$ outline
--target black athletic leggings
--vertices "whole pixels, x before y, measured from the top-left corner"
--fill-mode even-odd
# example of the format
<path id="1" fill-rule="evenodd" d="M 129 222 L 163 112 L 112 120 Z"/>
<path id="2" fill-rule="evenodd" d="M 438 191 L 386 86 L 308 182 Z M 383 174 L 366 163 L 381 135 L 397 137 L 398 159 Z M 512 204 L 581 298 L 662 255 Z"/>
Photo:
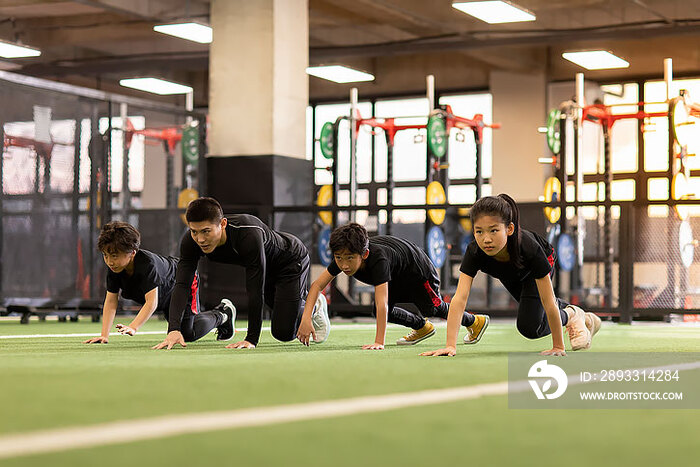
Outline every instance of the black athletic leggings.
<path id="1" fill-rule="evenodd" d="M 308 291 L 308 281 L 310 269 L 310 260 L 308 254 L 301 260 L 284 265 L 277 269 L 268 269 L 266 277 L 265 292 L 265 304 L 272 310 L 271 323 L 271 332 L 274 338 L 285 343 L 295 339 L 304 309 L 306 296 Z"/>
<path id="2" fill-rule="evenodd" d="M 448 315 L 449 304 L 445 303 L 439 293 L 439 279 L 435 276 L 426 279 L 421 282 L 403 287 L 389 286 L 388 322 L 402 325 L 416 330 L 422 328 L 425 324 L 425 317 L 438 317 L 446 319 Z M 395 303 L 414 303 L 422 315 L 417 314 L 396 306 Z M 465 311 L 462 317 L 462 325 L 469 326 L 474 323 L 474 315 Z M 376 304 L 373 304 L 373 317 L 377 314 Z"/>
<path id="3" fill-rule="evenodd" d="M 223 318 L 219 312 L 211 311 L 201 311 L 201 307 L 199 295 L 199 275 L 195 274 L 187 304 L 188 308 L 183 315 L 180 330 L 186 342 L 193 342 L 208 334 L 211 330 L 220 325 Z M 169 299 L 165 305 L 164 313 L 166 320 L 168 319 Z"/>
<path id="4" fill-rule="evenodd" d="M 546 314 L 534 278 L 529 278 L 522 282 L 514 282 L 504 283 L 507 289 L 519 304 L 516 325 L 519 332 L 525 337 L 529 339 L 536 339 L 549 335 L 551 332 Z M 562 325 L 566 325 L 568 321 L 568 314 L 563 309 L 570 304 L 556 297 L 554 297 L 560 312 Z"/>

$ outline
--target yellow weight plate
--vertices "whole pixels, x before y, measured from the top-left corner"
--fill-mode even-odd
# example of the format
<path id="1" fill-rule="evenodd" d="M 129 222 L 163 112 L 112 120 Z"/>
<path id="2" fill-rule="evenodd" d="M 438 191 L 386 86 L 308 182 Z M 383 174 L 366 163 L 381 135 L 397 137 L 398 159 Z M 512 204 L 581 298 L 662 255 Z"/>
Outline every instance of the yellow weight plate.
<path id="1" fill-rule="evenodd" d="M 471 220 L 469 216 L 469 208 L 458 208 L 458 216 L 460 217 L 459 221 L 464 230 L 468 233 L 472 231 L 472 224 Z"/>
<path id="2" fill-rule="evenodd" d="M 182 209 L 186 209 L 191 202 L 199 197 L 197 190 L 190 188 L 185 188 L 179 193 L 178 198 L 177 204 L 178 208 Z"/>
<path id="3" fill-rule="evenodd" d="M 317 206 L 330 206 L 333 198 L 332 185 L 323 185 L 319 190 L 317 198 Z M 318 213 L 320 218 L 324 224 L 329 225 L 332 223 L 332 211 L 322 211 Z"/>
<path id="4" fill-rule="evenodd" d="M 96 196 L 97 201 L 96 205 L 98 210 L 101 208 L 101 190 L 98 190 Z M 90 211 L 91 204 L 90 197 L 88 197 L 87 200 L 86 207 L 86 211 Z"/>
<path id="5" fill-rule="evenodd" d="M 192 188 L 185 188 L 179 193 L 177 203 L 177 207 L 180 209 L 186 209 L 192 201 L 199 197 L 198 191 Z M 185 214 L 181 214 L 180 217 L 183 222 L 187 225 Z"/>
<path id="6" fill-rule="evenodd" d="M 546 202 L 559 201 L 562 192 L 560 180 L 555 177 L 551 177 L 546 180 L 544 191 L 544 201 Z M 551 224 L 555 224 L 560 219 L 561 209 L 558 207 L 544 207 L 544 215 Z"/>
<path id="7" fill-rule="evenodd" d="M 671 187 L 671 199 L 678 200 L 686 199 L 689 190 L 688 181 L 684 173 L 680 172 L 673 177 Z M 685 205 L 676 205 L 675 209 L 678 215 L 681 220 L 686 220 L 689 215 L 689 206 Z"/>
<path id="8" fill-rule="evenodd" d="M 671 120 L 671 128 L 673 137 L 681 147 L 686 147 L 693 139 L 697 137 L 698 127 L 700 123 L 689 115 L 689 111 L 682 97 L 678 97 L 670 101 L 669 108 L 669 117 Z"/>
<path id="9" fill-rule="evenodd" d="M 444 204 L 446 201 L 446 195 L 443 186 L 437 181 L 433 181 L 428 186 L 426 192 L 426 204 Z M 433 223 L 437 225 L 441 225 L 445 221 L 446 209 L 432 209 L 427 211 L 428 216 Z"/>

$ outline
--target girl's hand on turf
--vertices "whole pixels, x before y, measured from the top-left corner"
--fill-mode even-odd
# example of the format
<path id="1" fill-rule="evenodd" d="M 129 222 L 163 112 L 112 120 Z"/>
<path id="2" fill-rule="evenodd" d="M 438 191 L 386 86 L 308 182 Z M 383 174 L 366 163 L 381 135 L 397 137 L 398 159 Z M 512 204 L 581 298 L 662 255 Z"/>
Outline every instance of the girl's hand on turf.
<path id="1" fill-rule="evenodd" d="M 546 350 L 541 352 L 540 355 L 547 356 L 566 356 L 566 353 L 564 349 L 552 348 L 554 349 Z"/>
<path id="2" fill-rule="evenodd" d="M 363 345 L 362 349 L 365 350 L 384 350 L 384 344 L 376 343 L 372 344 Z"/>
<path id="3" fill-rule="evenodd" d="M 104 337 L 100 336 L 101 337 L 97 337 L 89 339 L 82 342 L 85 344 L 103 343 L 106 344 L 108 343 L 108 337 Z"/>
<path id="4" fill-rule="evenodd" d="M 244 340 L 245 341 L 241 341 L 227 345 L 226 348 L 241 349 L 254 349 L 255 345 L 249 342 Z"/>
<path id="5" fill-rule="evenodd" d="M 456 355 L 456 348 L 452 347 L 447 347 L 445 348 L 440 349 L 433 351 L 427 351 L 420 354 L 420 356 L 451 356 L 451 357 Z"/>
<path id="6" fill-rule="evenodd" d="M 123 335 L 134 336 L 136 333 L 136 329 L 132 328 L 132 327 L 120 324 L 117 324 L 116 327 L 119 333 Z"/>

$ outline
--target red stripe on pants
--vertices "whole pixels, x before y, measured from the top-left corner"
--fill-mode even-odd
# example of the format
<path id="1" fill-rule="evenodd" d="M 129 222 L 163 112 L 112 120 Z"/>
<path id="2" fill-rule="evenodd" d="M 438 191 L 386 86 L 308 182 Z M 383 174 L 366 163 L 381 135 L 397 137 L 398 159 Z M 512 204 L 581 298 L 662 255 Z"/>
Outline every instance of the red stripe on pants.
<path id="1" fill-rule="evenodd" d="M 191 310 L 193 314 L 198 314 L 197 302 L 198 286 L 198 279 L 197 275 L 195 275 L 191 286 L 192 301 L 191 302 Z"/>
<path id="2" fill-rule="evenodd" d="M 424 285 L 424 287 L 428 293 L 434 306 L 439 306 L 442 302 L 441 298 L 440 298 L 430 285 L 429 281 L 425 281 L 423 285 Z"/>

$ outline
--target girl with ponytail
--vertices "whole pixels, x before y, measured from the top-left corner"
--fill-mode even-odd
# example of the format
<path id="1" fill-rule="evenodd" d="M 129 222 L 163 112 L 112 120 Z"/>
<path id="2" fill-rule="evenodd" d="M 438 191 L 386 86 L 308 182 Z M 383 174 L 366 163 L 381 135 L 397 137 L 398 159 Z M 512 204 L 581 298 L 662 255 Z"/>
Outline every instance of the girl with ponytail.
<path id="1" fill-rule="evenodd" d="M 541 355 L 566 356 L 563 335 L 563 327 L 568 333 L 572 351 L 590 348 L 592 337 L 600 328 L 600 318 L 554 296 L 551 279 L 554 269 L 555 253 L 553 247 L 537 233 L 521 229 L 519 222 L 519 212 L 515 201 L 506 194 L 480 198 L 470 210 L 474 239 L 468 246 L 461 265 L 457 290 L 449 306 L 447 329 L 447 343 L 445 348 L 420 354 L 426 356 L 455 355 L 457 336 L 474 277 L 479 270 L 499 280 L 519 304 L 516 324 L 519 332 L 528 339 L 536 339 L 552 334 L 552 349 L 543 351 Z M 468 330 L 463 342 L 470 344 L 478 342 L 489 323 L 488 315 L 476 315 L 477 321 Z"/>

